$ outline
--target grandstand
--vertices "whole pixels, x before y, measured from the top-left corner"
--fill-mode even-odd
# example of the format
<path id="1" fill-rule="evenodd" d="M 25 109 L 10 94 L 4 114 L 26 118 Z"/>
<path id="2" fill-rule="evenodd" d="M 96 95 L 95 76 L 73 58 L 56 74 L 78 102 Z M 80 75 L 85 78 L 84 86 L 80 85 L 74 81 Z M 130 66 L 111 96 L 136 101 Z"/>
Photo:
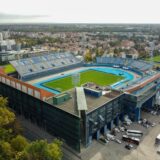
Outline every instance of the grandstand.
<path id="1" fill-rule="evenodd" d="M 75 57 L 70 53 L 51 53 L 53 54 L 48 54 L 36 57 L 28 58 L 24 59 L 16 60 L 10 62 L 17 71 L 21 80 L 27 80 L 35 78 L 44 76 L 49 74 L 56 73 L 58 69 L 62 69 L 61 70 L 64 68 L 68 69 L 69 67 L 73 66 L 75 67 L 81 65 L 81 61 Z"/>
<path id="2" fill-rule="evenodd" d="M 109 64 L 107 65 L 112 66 L 116 65 L 120 67 L 121 67 L 125 66 L 130 68 L 137 69 L 144 72 L 148 70 L 152 69 L 153 65 L 147 62 L 139 60 L 127 59 L 128 58 L 124 58 L 126 59 L 122 58 L 106 57 L 97 57 L 96 60 L 97 63 L 100 64 Z"/>

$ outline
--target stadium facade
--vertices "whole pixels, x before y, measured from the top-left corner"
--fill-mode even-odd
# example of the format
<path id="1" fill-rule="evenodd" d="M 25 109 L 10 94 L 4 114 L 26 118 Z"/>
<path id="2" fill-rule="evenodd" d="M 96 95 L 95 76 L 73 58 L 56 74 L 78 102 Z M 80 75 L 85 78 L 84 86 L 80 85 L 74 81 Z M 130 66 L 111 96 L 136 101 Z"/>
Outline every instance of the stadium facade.
<path id="1" fill-rule="evenodd" d="M 0 73 L 0 94 L 8 98 L 10 107 L 11 107 L 19 114 L 23 115 L 53 135 L 62 139 L 71 147 L 80 153 L 82 145 L 87 147 L 91 144 L 93 139 L 99 139 L 100 135 L 105 133 L 121 123 L 124 119 L 124 115 L 128 115 L 133 121 L 138 121 L 141 117 L 141 109 L 145 107 L 149 108 L 153 107 L 159 97 L 160 81 L 160 73 L 152 70 L 152 64 L 143 61 L 119 58 L 99 57 L 96 59 L 96 63 L 86 64 L 79 60 L 69 53 L 59 53 L 55 54 L 50 54 L 43 56 L 13 61 L 11 63 L 17 71 L 17 78 Z M 74 88 L 64 93 L 57 95 L 45 90 L 24 82 L 34 78 L 41 77 L 52 74 L 59 73 L 75 68 L 84 67 L 95 67 L 93 66 L 104 67 L 120 68 L 125 71 L 129 71 L 140 75 L 140 77 L 134 81 L 128 82 L 123 84 L 117 88 L 105 87 L 98 86 L 94 84 L 89 83 L 75 89 Z"/>

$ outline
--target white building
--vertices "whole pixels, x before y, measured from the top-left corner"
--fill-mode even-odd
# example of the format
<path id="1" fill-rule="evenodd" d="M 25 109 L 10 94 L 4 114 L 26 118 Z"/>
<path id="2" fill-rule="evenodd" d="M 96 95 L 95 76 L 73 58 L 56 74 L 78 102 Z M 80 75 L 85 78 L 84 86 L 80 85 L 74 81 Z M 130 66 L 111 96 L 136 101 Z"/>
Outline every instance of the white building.
<path id="1" fill-rule="evenodd" d="M 0 51 L 8 51 L 15 50 L 16 43 L 15 40 L 3 40 L 1 41 L 0 42 Z"/>

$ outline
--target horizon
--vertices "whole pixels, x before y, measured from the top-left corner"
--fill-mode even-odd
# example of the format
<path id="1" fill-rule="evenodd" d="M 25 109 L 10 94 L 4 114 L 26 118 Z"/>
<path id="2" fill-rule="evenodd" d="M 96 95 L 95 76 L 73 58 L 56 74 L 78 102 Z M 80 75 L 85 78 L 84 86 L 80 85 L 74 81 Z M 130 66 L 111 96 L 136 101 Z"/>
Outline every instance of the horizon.
<path id="1" fill-rule="evenodd" d="M 9 22 L 11 23 L 7 22 L 0 22 L 0 25 L 11 25 L 9 24 L 16 25 L 22 25 L 27 24 L 27 25 L 31 24 L 32 25 L 44 24 L 48 25 L 46 24 L 53 25 L 59 25 L 63 24 L 68 25 L 74 25 L 78 24 L 83 25 L 160 25 L 160 21 L 159 23 L 144 23 L 146 22 L 142 23 L 140 23 L 134 22 L 136 23 L 132 22 L 134 23 L 128 23 L 124 22 L 118 23 L 114 22 L 116 23 L 108 23 L 110 22 L 106 23 L 96 23 L 92 22 L 94 23 L 80 22 Z"/>
<path id="2" fill-rule="evenodd" d="M 7 0 L 1 2 L 0 9 L 0 23 L 46 23 L 78 23 L 109 24 L 118 24 L 129 24 L 160 24 L 159 5 L 159 0 L 147 0 L 149 1 L 141 0 L 136 0 L 132 1 L 124 0 L 119 1 L 113 0 L 94 0 L 96 1 L 86 0 L 77 1 L 71 0 L 65 1 L 61 0 L 57 1 L 58 0 L 48 0 L 44 1 L 32 0 L 15 0 L 13 1 Z"/>

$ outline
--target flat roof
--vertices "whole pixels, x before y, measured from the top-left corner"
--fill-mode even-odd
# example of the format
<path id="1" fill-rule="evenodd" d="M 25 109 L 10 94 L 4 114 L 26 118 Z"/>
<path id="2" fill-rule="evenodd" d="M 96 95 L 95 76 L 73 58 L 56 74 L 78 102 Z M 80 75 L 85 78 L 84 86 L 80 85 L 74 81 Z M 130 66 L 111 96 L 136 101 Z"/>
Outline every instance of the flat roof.
<path id="1" fill-rule="evenodd" d="M 86 103 L 88 111 L 87 109 L 86 113 L 88 113 L 98 108 L 108 102 L 123 94 L 122 92 L 115 90 L 111 90 L 111 92 L 107 93 L 106 94 L 99 97 L 95 97 L 87 94 L 85 94 Z M 74 89 L 72 89 L 67 92 L 71 95 L 71 99 L 68 100 L 61 104 L 57 105 L 53 105 L 53 98 L 48 99 L 47 102 L 58 108 L 59 108 L 69 113 L 74 115 L 79 116 L 78 111 L 77 101 L 76 96 L 76 90 Z"/>
<path id="2" fill-rule="evenodd" d="M 82 87 L 76 87 L 76 97 L 78 110 L 87 110 L 87 106 L 86 99 L 84 91 L 84 88 Z"/>

